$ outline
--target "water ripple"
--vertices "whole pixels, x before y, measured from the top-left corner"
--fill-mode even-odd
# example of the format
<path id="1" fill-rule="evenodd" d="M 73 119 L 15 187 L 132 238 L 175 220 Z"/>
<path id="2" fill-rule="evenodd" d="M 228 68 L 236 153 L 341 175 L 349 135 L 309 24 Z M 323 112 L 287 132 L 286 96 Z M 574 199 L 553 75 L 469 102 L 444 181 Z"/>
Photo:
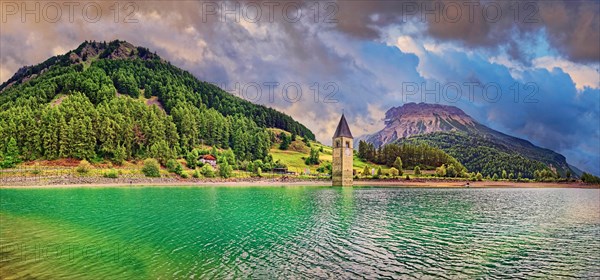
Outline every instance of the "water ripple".
<path id="1" fill-rule="evenodd" d="M 31 190 L 1 190 L 0 219 L 0 278 L 123 279 L 289 278 L 346 279 L 350 278 L 407 279 L 454 279 L 477 278 L 495 279 L 566 278 L 600 278 L 600 194 L 598 190 L 552 189 L 520 189 L 474 190 L 367 188 L 290 188 L 185 188 Z M 65 257 L 58 253 L 39 252 L 52 244 L 67 245 L 86 253 Z"/>

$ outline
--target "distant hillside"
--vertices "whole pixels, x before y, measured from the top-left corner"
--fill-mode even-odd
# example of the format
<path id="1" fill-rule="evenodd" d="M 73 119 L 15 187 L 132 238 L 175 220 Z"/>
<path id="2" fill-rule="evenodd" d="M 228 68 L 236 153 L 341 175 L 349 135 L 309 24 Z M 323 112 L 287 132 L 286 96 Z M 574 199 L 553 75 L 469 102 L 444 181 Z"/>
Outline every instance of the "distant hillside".
<path id="1" fill-rule="evenodd" d="M 516 174 L 520 172 L 526 177 L 533 177 L 533 171 L 548 168 L 554 170 L 563 176 L 570 168 L 566 162 L 565 157 L 551 150 L 538 147 L 528 141 L 498 132 L 481 124 L 458 108 L 444 105 L 420 103 L 408 103 L 402 106 L 392 108 L 386 112 L 385 128 L 374 134 L 362 136 L 357 140 L 364 140 L 379 146 L 391 143 L 423 143 L 440 148 L 458 160 L 470 171 L 478 171 L 486 175 L 499 174 L 504 170 Z"/>
<path id="2" fill-rule="evenodd" d="M 200 81 L 189 73 L 172 65 L 147 49 L 122 41 L 114 41 L 109 43 L 85 42 L 76 49 L 63 55 L 53 57 L 38 65 L 23 67 L 11 78 L 0 86 L 0 159 L 13 138 L 22 159 L 95 158 L 125 159 L 152 157 L 170 158 L 183 154 L 199 145 L 212 145 L 222 148 L 231 148 L 239 159 L 264 159 L 271 145 L 268 127 L 279 128 L 313 140 L 315 135 L 307 128 L 284 113 L 236 97 L 209 83 Z"/>
<path id="3" fill-rule="evenodd" d="M 570 168 L 573 172 L 573 177 L 581 177 L 584 172 L 578 168 L 572 165 L 569 165 Z"/>

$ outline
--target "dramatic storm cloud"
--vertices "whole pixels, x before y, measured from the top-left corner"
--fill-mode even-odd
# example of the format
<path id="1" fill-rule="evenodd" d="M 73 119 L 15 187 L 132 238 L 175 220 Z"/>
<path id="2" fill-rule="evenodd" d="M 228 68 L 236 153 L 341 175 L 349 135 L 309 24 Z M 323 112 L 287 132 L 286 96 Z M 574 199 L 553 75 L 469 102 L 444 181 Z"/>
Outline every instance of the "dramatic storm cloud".
<path id="1" fill-rule="evenodd" d="M 244 98 L 282 110 L 309 127 L 321 142 L 329 143 L 340 113 L 344 109 L 357 136 L 381 129 L 383 115 L 388 108 L 408 102 L 437 102 L 458 106 L 483 123 L 503 132 L 521 137 L 566 155 L 568 163 L 600 175 L 600 80 L 599 76 L 600 50 L 599 1 L 549 1 L 545 2 L 489 1 L 393 1 L 285 2 L 165 1 L 129 2 L 80 2 L 2 2 L 0 7 L 0 81 L 7 81 L 21 66 L 36 64 L 51 56 L 65 53 L 86 40 L 106 41 L 118 39 L 149 48 L 179 67 L 191 72 L 200 79 L 213 82 Z M 480 84 L 470 96 L 466 85 Z M 503 93 L 497 98 L 489 93 L 498 89 Z M 274 94 L 268 91 L 276 84 Z"/>

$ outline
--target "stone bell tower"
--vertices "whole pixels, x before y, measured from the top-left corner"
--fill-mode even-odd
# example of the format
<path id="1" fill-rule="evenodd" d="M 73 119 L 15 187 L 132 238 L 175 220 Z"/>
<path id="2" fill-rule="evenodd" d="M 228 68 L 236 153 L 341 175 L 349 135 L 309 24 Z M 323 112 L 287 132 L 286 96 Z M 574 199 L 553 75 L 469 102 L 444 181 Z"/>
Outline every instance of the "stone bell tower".
<path id="1" fill-rule="evenodd" d="M 343 113 L 333 137 L 333 151 L 332 174 L 332 186 L 352 186 L 353 182 L 353 138 Z"/>

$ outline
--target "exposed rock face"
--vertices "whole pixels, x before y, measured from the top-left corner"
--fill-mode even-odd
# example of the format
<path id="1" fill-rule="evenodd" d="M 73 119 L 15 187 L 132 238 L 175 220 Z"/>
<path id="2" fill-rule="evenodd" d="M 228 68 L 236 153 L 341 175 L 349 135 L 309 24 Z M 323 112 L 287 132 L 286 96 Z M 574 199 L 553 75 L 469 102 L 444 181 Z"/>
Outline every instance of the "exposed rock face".
<path id="1" fill-rule="evenodd" d="M 405 138 L 413 135 L 424 134 L 441 131 L 461 130 L 464 131 L 474 131 L 478 130 L 478 123 L 473 119 L 457 107 L 437 104 L 415 103 L 408 103 L 398 107 L 393 107 L 386 112 L 385 117 L 385 128 L 378 132 L 373 134 L 360 137 L 360 140 L 365 140 L 379 146 L 392 142 L 400 138 Z"/>
<path id="2" fill-rule="evenodd" d="M 128 42 L 124 41 L 114 41 L 110 43 L 92 42 L 85 42 L 79 46 L 76 50 L 70 53 L 70 60 L 75 63 L 89 60 L 93 58 L 122 59 L 133 59 L 137 58 L 146 60 L 151 59 L 158 58 L 158 56 L 144 48 L 139 48 Z"/>

